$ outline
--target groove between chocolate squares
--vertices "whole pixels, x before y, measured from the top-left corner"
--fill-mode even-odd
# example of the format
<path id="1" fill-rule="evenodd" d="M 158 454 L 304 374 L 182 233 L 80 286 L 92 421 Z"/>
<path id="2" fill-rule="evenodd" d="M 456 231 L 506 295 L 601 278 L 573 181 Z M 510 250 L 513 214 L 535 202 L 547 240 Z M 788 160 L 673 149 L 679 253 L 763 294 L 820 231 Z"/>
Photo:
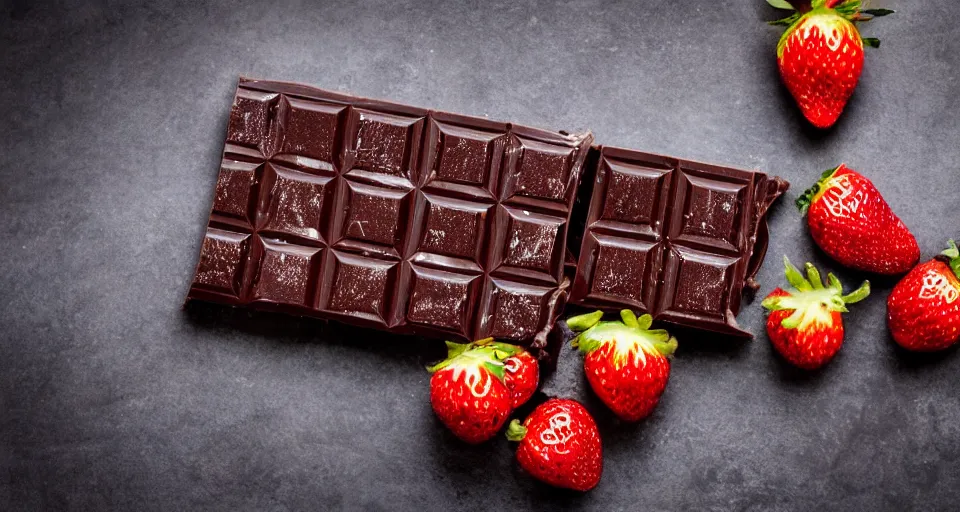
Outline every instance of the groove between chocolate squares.
<path id="1" fill-rule="evenodd" d="M 485 311 L 512 297 L 506 290 L 536 290 L 542 294 L 518 341 L 531 342 L 539 332 L 549 329 L 563 289 L 562 259 L 571 204 L 591 135 L 571 136 L 527 127 L 353 97 L 292 84 L 242 80 L 234 104 L 211 218 L 190 298 L 340 320 L 394 331 L 467 338 L 496 334 L 508 339 L 509 316 L 494 313 L 484 322 Z M 494 237 L 497 243 L 476 249 L 472 258 L 465 254 L 429 255 L 416 250 L 426 239 L 423 214 L 434 206 L 454 212 L 477 210 L 481 235 Z M 440 319 L 428 326 L 415 323 L 423 319 L 410 302 L 417 291 L 413 281 L 428 283 L 433 282 L 447 287 L 469 282 L 469 290 L 457 309 L 465 315 L 460 320 Z M 442 138 L 455 139 L 468 147 L 489 134 L 486 161 L 459 169 L 466 173 L 480 169 L 487 173 L 474 185 L 465 180 L 437 180 Z M 286 177 L 300 187 L 317 188 L 306 195 L 324 199 L 306 209 L 303 204 L 286 210 L 315 212 L 311 219 L 283 220 L 271 205 L 285 189 L 266 190 Z M 508 225 L 539 227 L 552 234 L 548 242 L 538 231 L 535 238 L 553 249 L 528 254 L 503 250 L 506 241 Z M 318 133 L 313 148 L 297 146 L 305 110 L 331 117 L 332 133 Z M 521 166 L 545 166 L 547 174 L 551 160 L 564 163 L 558 189 L 548 189 L 524 176 Z M 286 262 L 286 275 L 269 275 L 277 259 L 300 258 L 299 268 Z M 383 222 L 355 209 L 362 202 L 397 221 Z M 247 190 L 246 209 L 230 203 L 231 192 Z M 363 270 L 338 286 L 336 274 L 347 268 Z M 351 288 L 375 302 L 367 308 L 349 297 Z M 370 293 L 371 280 L 394 290 L 387 293 Z M 363 145 L 362 136 L 381 136 L 381 145 Z M 292 157 L 278 156 L 291 148 L 309 154 Z M 297 283 L 285 292 L 272 285 L 284 281 Z M 313 232 L 288 229 L 313 223 Z M 443 251 L 457 253 L 458 246 L 440 246 Z M 268 106 L 258 112 L 257 101 Z"/>
<path id="2" fill-rule="evenodd" d="M 767 193 L 771 181 L 764 175 L 614 148 L 592 147 L 590 133 L 578 136 L 356 97 L 296 84 L 241 79 L 234 105 L 208 229 L 189 298 L 330 319 L 397 332 L 461 339 L 495 336 L 527 344 L 543 344 L 565 302 L 567 287 L 563 271 L 567 240 L 583 240 L 572 290 L 573 299 L 588 307 L 647 309 L 663 320 L 742 335 L 735 321 L 742 285 L 749 273 L 755 238 L 768 206 L 783 190 Z M 720 194 L 736 184 L 746 184 L 745 212 L 739 212 L 735 245 L 688 236 L 675 243 L 684 250 L 701 251 L 705 258 L 735 258 L 732 278 L 724 277 L 725 296 L 716 315 L 703 322 L 712 312 L 656 309 L 677 284 L 664 284 L 667 262 L 661 259 L 660 269 L 643 277 L 640 294 L 652 294 L 652 308 L 630 298 L 631 293 L 597 293 L 589 253 L 597 248 L 597 237 L 620 237 L 635 244 L 661 242 L 645 236 L 636 216 L 609 223 L 603 178 L 611 159 L 670 162 L 669 193 L 656 195 L 654 209 L 667 207 L 666 198 L 682 199 L 673 182 L 683 179 L 718 184 Z M 585 160 L 597 165 L 584 173 L 595 178 L 587 212 L 584 231 L 568 232 Z M 539 302 L 522 301 L 502 314 L 491 309 L 516 299 L 507 289 L 542 292 Z M 444 245 L 445 237 L 464 236 L 458 230 L 472 212 L 479 232 L 471 250 L 468 237 Z M 541 179 L 559 162 L 563 165 L 560 182 Z M 445 297 L 458 307 L 422 304 L 424 298 L 442 302 Z M 522 165 L 537 167 L 536 180 L 524 175 Z M 380 144 L 364 145 L 363 137 L 380 137 Z M 762 192 L 764 204 L 754 205 L 752 199 Z M 539 243 L 528 249 L 523 242 L 533 238 Z M 671 251 L 674 239 L 660 240 Z M 515 226 L 535 226 L 532 234 Z M 371 286 L 392 290 L 373 294 Z M 416 294 L 433 285 L 435 293 Z M 430 233 L 434 220 L 443 228 Z M 376 209 L 380 217 L 364 216 Z"/>

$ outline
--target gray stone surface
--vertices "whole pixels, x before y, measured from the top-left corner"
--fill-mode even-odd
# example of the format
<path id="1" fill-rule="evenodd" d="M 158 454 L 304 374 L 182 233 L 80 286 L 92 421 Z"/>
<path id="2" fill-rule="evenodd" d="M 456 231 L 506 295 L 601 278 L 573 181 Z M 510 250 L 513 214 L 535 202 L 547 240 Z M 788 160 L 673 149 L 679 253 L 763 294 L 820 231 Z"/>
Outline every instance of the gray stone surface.
<path id="1" fill-rule="evenodd" d="M 453 509 L 732 510 L 953 510 L 960 506 L 960 358 L 956 351 L 918 358 L 896 350 L 885 330 L 885 297 L 894 281 L 877 280 L 874 295 L 846 318 L 847 343 L 824 371 L 808 375 L 788 368 L 774 354 L 764 334 L 760 301 L 746 307 L 739 321 L 760 336 L 750 344 L 719 343 L 707 334 L 685 334 L 663 402 L 650 419 L 636 426 L 618 424 L 592 397 L 581 376 L 579 355 L 567 349 L 546 393 L 583 399 L 601 424 L 606 456 L 604 480 L 593 492 L 582 496 L 542 487 L 517 469 L 505 439 L 467 448 L 442 430 L 428 406 L 427 343 L 336 325 L 206 307 L 181 310 L 203 234 L 231 99 L 238 75 L 299 81 L 354 93 L 553 128 L 592 129 L 600 142 L 775 172 L 795 186 L 773 213 L 770 257 L 759 276 L 764 294 L 781 281 L 780 255 L 817 262 L 854 287 L 863 276 L 837 268 L 814 248 L 791 201 L 822 170 L 843 161 L 870 176 L 918 238 L 926 259 L 960 233 L 957 196 L 960 185 L 960 16 L 918 1 L 876 0 L 900 12 L 864 28 L 885 41 L 881 50 L 869 50 L 860 88 L 836 129 L 821 134 L 806 127 L 778 80 L 773 54 L 779 31 L 763 24 L 777 14 L 760 0 L 648 2 L 377 1 L 365 2 L 146 2 L 0 2 L 0 334 L 0 509 L 148 510 L 245 509 L 449 510 Z"/>

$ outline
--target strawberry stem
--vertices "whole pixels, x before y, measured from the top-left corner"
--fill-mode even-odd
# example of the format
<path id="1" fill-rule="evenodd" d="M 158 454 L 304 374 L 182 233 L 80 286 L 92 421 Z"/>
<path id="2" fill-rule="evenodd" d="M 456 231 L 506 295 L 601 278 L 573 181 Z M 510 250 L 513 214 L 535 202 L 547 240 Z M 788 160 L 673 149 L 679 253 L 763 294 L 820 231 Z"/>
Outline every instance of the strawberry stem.
<path id="1" fill-rule="evenodd" d="M 522 440 L 526 436 L 527 428 L 521 424 L 520 420 L 514 419 L 509 423 L 506 433 L 506 436 L 509 441 L 518 442 Z"/>

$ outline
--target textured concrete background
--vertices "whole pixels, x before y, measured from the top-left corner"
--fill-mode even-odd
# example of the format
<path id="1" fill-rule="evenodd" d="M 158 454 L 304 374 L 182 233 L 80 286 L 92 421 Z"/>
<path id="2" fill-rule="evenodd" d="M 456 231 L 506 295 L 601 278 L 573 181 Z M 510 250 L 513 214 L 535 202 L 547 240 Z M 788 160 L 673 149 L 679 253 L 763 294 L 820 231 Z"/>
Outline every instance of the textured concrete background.
<path id="1" fill-rule="evenodd" d="M 776 357 L 765 337 L 759 301 L 745 307 L 739 321 L 760 336 L 752 344 L 720 344 L 706 334 L 685 334 L 662 405 L 648 421 L 636 426 L 618 424 L 592 397 L 582 379 L 579 356 L 568 348 L 545 392 L 584 400 L 600 422 L 606 452 L 605 477 L 594 491 L 583 496 L 543 488 L 517 469 L 505 439 L 467 448 L 444 431 L 429 408 L 426 342 L 334 325 L 204 307 L 180 309 L 193 271 L 211 199 L 231 98 L 239 75 L 301 81 L 332 89 L 557 129 L 592 129 L 600 142 L 775 172 L 795 185 L 772 214 L 770 257 L 759 276 L 764 294 L 781 281 L 780 255 L 834 269 L 852 288 L 864 277 L 838 269 L 813 247 L 791 202 L 822 170 L 843 161 L 870 176 L 918 238 L 926 259 L 960 233 L 957 199 L 960 180 L 960 16 L 921 2 L 876 0 L 873 6 L 899 9 L 897 15 L 866 24 L 865 35 L 883 37 L 883 48 L 869 51 L 860 88 L 836 129 L 822 134 L 807 128 L 778 80 L 773 54 L 779 31 L 762 23 L 778 15 L 761 0 L 645 2 L 365 2 L 154 2 L 0 2 L 0 327 L 0 509 L 150 510 L 233 509 L 465 510 L 521 508 L 619 510 L 857 510 L 956 509 L 960 504 L 960 353 L 918 357 L 897 351 L 884 329 L 885 299 L 893 281 L 875 281 L 875 294 L 846 317 L 846 346 L 825 370 L 811 375 L 791 370 Z"/>

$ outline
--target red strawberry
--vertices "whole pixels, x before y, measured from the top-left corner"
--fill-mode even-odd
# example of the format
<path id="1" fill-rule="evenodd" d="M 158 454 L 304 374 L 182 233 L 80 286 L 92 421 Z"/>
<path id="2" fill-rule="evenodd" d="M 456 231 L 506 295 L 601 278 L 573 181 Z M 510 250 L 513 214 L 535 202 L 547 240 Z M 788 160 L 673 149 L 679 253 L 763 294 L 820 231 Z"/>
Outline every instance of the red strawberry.
<path id="1" fill-rule="evenodd" d="M 512 407 L 518 408 L 530 399 L 538 387 L 539 375 L 539 369 L 537 361 L 530 353 L 522 349 L 518 349 L 515 354 L 504 360 L 505 378 L 506 387 L 510 390 L 512 398 Z"/>
<path id="2" fill-rule="evenodd" d="M 597 396 L 623 421 L 638 421 L 648 416 L 657 405 L 667 383 L 670 371 L 670 364 L 667 358 L 676 350 L 677 342 L 666 330 L 649 330 L 652 320 L 651 315 L 643 315 L 638 319 L 630 310 L 622 310 L 621 321 L 599 322 L 602 315 L 600 311 L 567 319 L 568 326 L 575 331 L 582 331 L 573 341 L 574 346 L 586 354 L 584 368 L 587 379 Z"/>
<path id="3" fill-rule="evenodd" d="M 823 173 L 820 180 L 797 199 L 796 204 L 802 213 L 807 213 L 810 232 L 817 245 L 835 260 L 845 266 L 864 271 L 892 275 L 906 272 L 919 260 L 920 252 L 916 239 L 906 226 L 894 213 L 870 180 L 842 164 Z"/>
<path id="4" fill-rule="evenodd" d="M 475 444 L 487 440 L 496 434 L 506 421 L 512 409 L 512 397 L 504 382 L 504 372 L 503 361 L 508 355 L 496 347 L 447 342 L 449 358 L 427 369 L 433 373 L 431 380 L 431 404 L 438 417 L 457 437 L 468 443 Z"/>
<path id="5" fill-rule="evenodd" d="M 919 351 L 934 351 L 947 348 L 960 340 L 960 252 L 952 239 L 948 249 L 936 258 L 915 267 L 895 286 L 887 301 L 888 326 L 895 341 L 905 349 Z"/>
<path id="6" fill-rule="evenodd" d="M 516 456 L 520 466 L 535 478 L 553 486 L 587 492 L 599 483 L 602 472 L 602 447 L 598 429 L 594 420 L 581 404 L 572 400 L 554 398 L 538 406 L 521 425 L 518 420 L 513 420 L 508 427 L 507 436 L 509 440 L 519 442 Z"/>
<path id="7" fill-rule="evenodd" d="M 784 257 L 787 281 L 795 288 L 791 293 L 777 287 L 761 304 L 771 311 L 767 323 L 767 331 L 772 345 L 789 363 L 804 369 L 811 370 L 824 366 L 839 350 L 843 342 L 844 332 L 841 313 L 848 311 L 845 305 L 860 301 L 867 297 L 870 291 L 869 282 L 864 282 L 858 290 L 843 296 L 842 286 L 838 278 L 832 273 L 828 274 L 828 284 L 824 284 L 819 273 L 811 263 L 806 264 L 807 279 Z"/>
<path id="8" fill-rule="evenodd" d="M 857 85 L 863 68 L 864 57 L 863 44 L 879 47 L 879 40 L 872 38 L 862 38 L 854 23 L 894 12 L 886 9 L 861 10 L 861 0 L 813 0 L 809 12 L 797 13 L 771 24 L 788 26 L 776 47 L 780 75 L 808 121 L 818 128 L 828 128 L 836 122 Z M 793 8 L 790 4 L 781 0 L 768 1 L 774 6 L 789 9 Z"/>
<path id="9" fill-rule="evenodd" d="M 519 346 L 495 341 L 493 337 L 473 342 L 477 346 L 489 346 L 498 349 L 497 357 L 503 359 L 504 375 L 504 382 L 511 395 L 512 407 L 516 408 L 527 402 L 537 389 L 539 382 L 539 368 L 537 360 L 528 352 Z"/>

